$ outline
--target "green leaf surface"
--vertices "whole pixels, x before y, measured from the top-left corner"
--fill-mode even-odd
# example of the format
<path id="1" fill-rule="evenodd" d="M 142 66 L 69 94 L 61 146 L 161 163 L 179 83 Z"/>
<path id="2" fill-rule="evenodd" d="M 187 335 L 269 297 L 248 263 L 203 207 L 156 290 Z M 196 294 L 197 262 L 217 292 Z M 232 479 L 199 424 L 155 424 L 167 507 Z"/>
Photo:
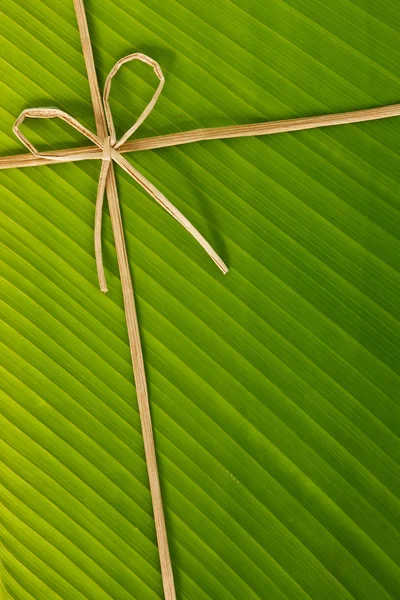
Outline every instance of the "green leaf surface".
<path id="1" fill-rule="evenodd" d="M 400 324 L 400 118 L 383 121 L 258 138 L 206 142 L 133 154 L 129 158 L 196 226 L 228 264 L 231 271 L 224 278 L 192 238 L 118 168 L 117 178 L 137 300 L 178 600 L 397 600 L 400 596 Z M 108 212 L 104 224 L 104 255 L 109 294 L 98 291 L 93 248 L 94 206 L 100 163 L 90 161 L 0 172 L 1 232 L 1 289 L 0 380 L 2 415 L 3 589 L 12 600 L 155 600 L 163 597 L 157 551 L 117 266 Z M 158 60 L 167 79 L 163 94 L 137 136 L 160 135 L 192 128 L 236 124 L 361 109 L 400 101 L 400 11 L 395 0 L 264 0 L 86 0 L 88 17 L 101 84 L 117 58 L 138 50 Z M 2 0 L 0 7 L 0 154 L 23 152 L 12 132 L 13 122 L 24 107 L 58 106 L 94 130 L 94 121 L 72 0 Z M 120 71 L 111 94 L 117 131 L 124 132 L 142 111 L 156 84 L 150 69 L 135 64 Z M 40 149 L 85 145 L 83 137 L 59 123 L 40 121 L 25 127 Z"/>

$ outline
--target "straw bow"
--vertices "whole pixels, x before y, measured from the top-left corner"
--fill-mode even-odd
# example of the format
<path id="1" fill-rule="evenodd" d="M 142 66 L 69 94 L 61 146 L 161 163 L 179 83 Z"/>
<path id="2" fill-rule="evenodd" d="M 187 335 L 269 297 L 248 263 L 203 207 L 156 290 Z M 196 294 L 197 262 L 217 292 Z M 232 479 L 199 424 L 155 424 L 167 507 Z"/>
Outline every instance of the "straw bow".
<path id="1" fill-rule="evenodd" d="M 98 157 L 89 152 L 85 155 L 79 154 L 79 161 L 83 158 L 92 159 L 100 159 L 102 163 L 98 184 L 95 215 L 94 238 L 96 265 L 100 288 L 102 292 L 108 292 L 103 265 L 101 233 L 104 196 L 111 160 L 115 161 L 194 237 L 224 274 L 228 271 L 228 267 L 211 246 L 199 232 L 181 212 L 144 176 L 124 158 L 118 150 L 141 125 L 153 109 L 160 95 L 164 85 L 165 79 L 159 64 L 151 58 L 141 53 L 134 53 L 119 59 L 111 70 L 106 80 L 103 96 L 103 104 L 109 135 L 102 140 L 73 117 L 67 113 L 57 108 L 30 108 L 23 110 L 15 122 L 13 128 L 14 133 L 33 155 L 56 162 L 71 162 L 78 160 L 78 156 L 72 152 L 67 155 L 53 152 L 49 154 L 39 152 L 20 130 L 20 126 L 26 118 L 42 118 L 46 119 L 59 118 L 81 133 L 102 150 L 102 154 Z M 117 139 L 109 99 L 112 80 L 122 65 L 133 60 L 138 60 L 151 66 L 160 82 L 152 98 L 136 121 L 118 141 Z"/>

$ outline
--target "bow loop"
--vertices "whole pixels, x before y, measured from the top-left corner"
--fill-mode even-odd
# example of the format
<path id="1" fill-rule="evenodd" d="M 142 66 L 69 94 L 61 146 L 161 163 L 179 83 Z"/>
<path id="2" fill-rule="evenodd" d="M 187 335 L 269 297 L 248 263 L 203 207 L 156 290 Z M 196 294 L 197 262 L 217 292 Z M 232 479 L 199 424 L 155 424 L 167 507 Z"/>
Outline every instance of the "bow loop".
<path id="1" fill-rule="evenodd" d="M 104 108 L 108 127 L 111 139 L 111 145 L 117 150 L 141 125 L 153 109 L 162 91 L 165 81 L 161 68 L 157 62 L 151 58 L 141 53 L 133 53 L 122 58 L 116 63 L 110 72 L 106 80 L 104 89 L 103 98 Z M 109 101 L 112 80 L 123 64 L 134 60 L 138 60 L 149 65 L 153 68 L 154 72 L 159 80 L 159 84 L 151 100 L 136 121 L 118 141 L 116 139 L 116 133 Z"/>
<path id="2" fill-rule="evenodd" d="M 38 108 L 29 108 L 22 111 L 13 126 L 13 131 L 16 136 L 31 153 L 39 157 L 59 162 L 63 157 L 62 153 L 58 154 L 54 153 L 50 155 L 40 152 L 27 138 L 20 130 L 20 127 L 26 118 L 36 118 L 47 119 L 58 118 L 69 124 L 76 130 L 82 134 L 100 148 L 103 149 L 103 144 L 99 137 L 88 129 L 73 117 L 67 113 L 59 109 L 50 107 L 42 107 Z M 66 162 L 70 161 L 69 157 L 65 157 Z"/>

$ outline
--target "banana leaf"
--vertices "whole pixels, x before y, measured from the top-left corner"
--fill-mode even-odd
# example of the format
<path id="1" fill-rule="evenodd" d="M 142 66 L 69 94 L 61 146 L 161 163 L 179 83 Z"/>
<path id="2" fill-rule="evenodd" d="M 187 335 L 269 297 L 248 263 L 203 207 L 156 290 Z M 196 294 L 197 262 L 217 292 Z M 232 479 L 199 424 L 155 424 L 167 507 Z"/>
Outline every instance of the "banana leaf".
<path id="1" fill-rule="evenodd" d="M 165 509 L 178 598 L 189 600 L 387 600 L 400 598 L 400 324 L 400 119 L 256 138 L 206 142 L 131 154 L 128 159 L 190 219 L 229 265 L 229 274 L 223 277 L 195 242 L 119 168 L 117 178 L 141 327 Z M 99 293 L 94 262 L 93 227 L 99 160 L 0 171 L 1 235 L 1 321 L 2 592 L 14 600 L 155 600 L 163 597 L 156 542 L 117 266 L 109 217 L 103 222 L 104 257 L 109 293 Z M 146 137 L 193 129 L 340 112 L 395 103 L 399 98 L 400 11 L 396 2 L 294 0 L 86 0 L 86 5 L 99 78 L 102 84 L 115 61 L 129 52 L 144 52 L 159 62 L 167 80 L 158 104 L 136 135 Z M 94 131 L 94 121 L 72 0 L 2 0 L 0 8 L 0 155 L 23 152 L 11 129 L 22 108 L 57 105 Z M 112 91 L 112 108 L 118 132 L 125 132 L 151 98 L 156 82 L 149 69 L 136 64 L 119 73 Z M 41 151 L 86 145 L 83 137 L 60 123 L 36 122 L 26 127 Z"/>

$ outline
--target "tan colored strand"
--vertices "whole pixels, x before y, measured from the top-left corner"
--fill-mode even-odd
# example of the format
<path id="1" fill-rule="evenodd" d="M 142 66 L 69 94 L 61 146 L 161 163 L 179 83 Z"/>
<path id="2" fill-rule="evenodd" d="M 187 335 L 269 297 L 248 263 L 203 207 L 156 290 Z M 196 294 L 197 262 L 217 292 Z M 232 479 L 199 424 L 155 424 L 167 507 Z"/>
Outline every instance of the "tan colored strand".
<path id="1" fill-rule="evenodd" d="M 117 150 L 141 125 L 153 109 L 162 91 L 165 81 L 162 71 L 158 63 L 146 55 L 139 53 L 134 53 L 121 58 L 114 66 L 107 77 L 104 88 L 103 97 L 104 108 L 107 122 L 111 138 L 111 145 Z M 138 60 L 151 66 L 159 80 L 159 84 L 152 98 L 136 121 L 127 131 L 117 143 L 116 136 L 114 124 L 109 102 L 109 96 L 111 88 L 112 80 L 123 64 L 134 60 Z"/>
<path id="2" fill-rule="evenodd" d="M 366 122 L 400 116 L 400 103 L 376 108 L 326 115 L 243 125 L 200 129 L 134 140 L 125 143 L 119 147 L 119 153 L 125 153 L 150 150 L 209 140 L 219 140 L 233 138 L 278 134 L 317 128 Z M 88 146 L 75 149 L 67 149 L 59 151 L 50 151 L 46 153 L 49 159 L 39 158 L 30 154 L 21 154 L 12 156 L 0 157 L 0 169 L 28 167 L 53 164 L 59 162 L 72 162 L 90 159 L 100 159 L 103 152 L 95 147 Z"/>
<path id="3" fill-rule="evenodd" d="M 97 134 L 102 141 L 108 136 L 107 124 L 104 115 L 102 104 L 101 95 L 98 83 L 93 53 L 84 4 L 84 0 L 73 0 L 75 12 L 77 20 L 83 54 L 88 77 L 90 91 L 94 112 Z"/>
<path id="4" fill-rule="evenodd" d="M 148 395 L 145 370 L 132 282 L 125 242 L 113 163 L 109 160 L 109 168 L 106 186 L 111 220 L 121 280 L 130 348 L 138 402 L 151 495 L 152 500 L 161 571 L 165 600 L 176 600 L 176 596 L 161 493 Z M 88 30 L 83 0 L 74 0 L 74 4 L 81 36 L 82 47 L 86 63 L 96 121 L 98 135 L 103 141 L 107 136 L 106 118 L 100 95 L 91 46 L 90 35 Z"/>
<path id="5" fill-rule="evenodd" d="M 228 271 L 228 267 L 221 258 L 195 227 L 190 222 L 157 188 L 122 156 L 119 152 L 112 150 L 112 158 L 136 181 L 172 216 L 194 237 L 222 272 L 225 275 Z"/>

